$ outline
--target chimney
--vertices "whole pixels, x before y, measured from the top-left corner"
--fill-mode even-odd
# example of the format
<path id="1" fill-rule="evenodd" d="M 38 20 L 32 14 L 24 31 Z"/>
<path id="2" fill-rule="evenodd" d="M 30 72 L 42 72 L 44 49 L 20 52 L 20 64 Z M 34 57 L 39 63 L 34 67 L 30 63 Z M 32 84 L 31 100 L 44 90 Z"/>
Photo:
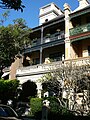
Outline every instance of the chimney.
<path id="1" fill-rule="evenodd" d="M 65 17 L 69 15 L 71 11 L 69 4 L 65 3 L 64 5 Z"/>

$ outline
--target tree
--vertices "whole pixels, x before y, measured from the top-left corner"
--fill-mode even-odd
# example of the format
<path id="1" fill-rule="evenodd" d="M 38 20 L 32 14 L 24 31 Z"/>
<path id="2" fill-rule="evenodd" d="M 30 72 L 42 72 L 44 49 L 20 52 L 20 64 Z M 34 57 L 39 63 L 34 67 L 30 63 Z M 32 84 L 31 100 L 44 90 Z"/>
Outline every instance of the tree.
<path id="1" fill-rule="evenodd" d="M 26 25 L 26 21 L 25 20 L 21 18 L 16 18 L 18 19 L 13 20 L 14 24 L 21 28 L 23 28 L 21 29 L 28 27 Z"/>
<path id="2" fill-rule="evenodd" d="M 57 80 L 56 77 L 53 76 L 52 73 L 49 73 L 45 75 L 41 78 L 40 82 L 41 80 L 42 84 L 43 92 L 46 92 L 47 91 L 52 94 L 56 94 L 54 95 L 57 96 L 60 94 L 61 89 L 61 85 L 60 81 Z"/>
<path id="3" fill-rule="evenodd" d="M 9 16 L 10 11 L 9 10 L 5 11 L 2 15 L 2 17 L 0 21 L 0 23 L 3 27 L 4 22 L 6 21 Z"/>
<path id="4" fill-rule="evenodd" d="M 17 10 L 21 10 L 21 12 L 23 12 L 23 8 L 26 7 L 22 4 L 22 0 L 0 0 L 0 7 L 3 9 L 9 9 L 7 8 L 12 9 L 19 11 Z"/>
<path id="5" fill-rule="evenodd" d="M 19 85 L 19 81 L 17 80 L 2 80 L 1 78 L 0 83 L 0 99 L 2 103 L 2 104 L 6 104 L 8 100 L 14 100 L 15 96 L 16 98 L 15 94 L 16 96 L 16 91 Z"/>
<path id="6" fill-rule="evenodd" d="M 90 71 L 90 60 L 86 61 L 82 61 L 80 65 L 80 60 L 78 63 L 71 60 L 72 61 L 66 61 L 59 65 L 51 71 L 51 78 L 50 82 L 46 79 L 47 85 L 47 87 L 49 82 L 51 85 L 50 87 L 49 85 L 49 89 L 53 90 L 52 89 L 53 84 L 54 86 L 53 88 L 56 88 L 54 87 L 60 88 L 59 91 L 61 88 L 61 90 L 59 93 L 58 91 L 56 92 L 54 91 L 56 95 L 57 93 L 57 99 L 59 100 L 60 104 L 64 109 L 65 107 L 74 112 L 75 114 L 80 115 L 86 115 L 90 114 L 90 107 L 89 109 L 90 103 L 90 73 L 89 75 Z M 55 81 L 59 81 L 58 87 L 57 87 L 57 83 L 56 85 L 55 85 Z M 43 78 L 46 78 L 45 75 Z M 59 89 L 55 89 L 57 90 Z M 44 81 L 45 83 L 45 80 Z"/>
<path id="7" fill-rule="evenodd" d="M 34 82 L 33 82 L 29 80 L 28 81 L 22 84 L 22 89 L 19 99 L 20 100 L 24 102 L 29 102 L 29 97 L 35 97 L 37 93 L 37 88 L 36 90 L 37 86 Z"/>
<path id="8" fill-rule="evenodd" d="M 29 34 L 31 30 L 25 25 L 24 26 L 25 21 L 22 19 L 20 19 L 20 20 L 22 24 L 18 24 L 17 26 L 16 22 L 14 25 L 8 25 L 7 27 L 1 26 L 0 29 L 0 66 L 1 72 L 3 68 L 6 67 L 10 66 L 13 61 L 15 57 L 15 55 L 17 55 L 20 51 L 26 44 L 30 44 Z M 18 20 L 17 24 L 19 22 L 19 18 Z"/>

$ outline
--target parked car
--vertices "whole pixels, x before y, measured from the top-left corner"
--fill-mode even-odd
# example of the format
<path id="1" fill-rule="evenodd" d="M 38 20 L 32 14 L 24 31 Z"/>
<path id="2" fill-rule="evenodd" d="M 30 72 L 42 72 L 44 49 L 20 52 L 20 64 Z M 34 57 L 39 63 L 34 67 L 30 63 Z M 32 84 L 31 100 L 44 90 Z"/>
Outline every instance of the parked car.
<path id="1" fill-rule="evenodd" d="M 9 106 L 0 104 L 0 120 L 22 120 L 20 119 L 19 118 L 19 117 L 17 113 Z"/>
<path id="2" fill-rule="evenodd" d="M 17 112 L 19 116 L 24 116 L 22 117 L 27 116 L 28 116 L 30 112 L 30 107 L 29 103 L 23 102 L 18 102 L 16 109 L 16 113 Z"/>

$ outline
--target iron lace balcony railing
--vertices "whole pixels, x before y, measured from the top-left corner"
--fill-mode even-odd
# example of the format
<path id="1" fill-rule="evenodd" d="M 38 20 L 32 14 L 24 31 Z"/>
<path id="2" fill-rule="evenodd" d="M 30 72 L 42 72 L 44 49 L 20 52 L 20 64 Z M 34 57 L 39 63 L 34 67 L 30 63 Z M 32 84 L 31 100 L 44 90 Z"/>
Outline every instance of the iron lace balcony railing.
<path id="1" fill-rule="evenodd" d="M 50 42 L 64 38 L 65 35 L 63 30 L 62 32 L 53 34 L 48 36 L 43 37 L 43 43 L 42 44 Z M 41 39 L 39 38 L 34 40 L 33 39 L 31 46 L 31 47 L 36 46 L 41 44 Z"/>
<path id="2" fill-rule="evenodd" d="M 45 36 L 43 39 L 43 43 L 47 43 L 50 42 L 61 39 L 65 37 L 64 31 L 61 31 L 63 32 L 53 34 L 49 36 Z"/>
<path id="3" fill-rule="evenodd" d="M 36 46 L 41 44 L 41 39 L 39 37 L 38 39 L 34 39 L 31 44 L 31 47 Z"/>
<path id="4" fill-rule="evenodd" d="M 90 32 L 90 23 L 83 25 L 70 29 L 70 36 L 76 35 L 84 32 Z"/>

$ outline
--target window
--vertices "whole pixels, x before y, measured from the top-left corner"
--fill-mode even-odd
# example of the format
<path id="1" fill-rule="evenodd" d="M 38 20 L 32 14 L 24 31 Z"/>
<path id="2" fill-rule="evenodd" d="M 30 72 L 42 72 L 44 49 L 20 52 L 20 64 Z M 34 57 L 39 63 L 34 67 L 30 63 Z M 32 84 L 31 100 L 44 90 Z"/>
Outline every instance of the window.
<path id="1" fill-rule="evenodd" d="M 0 109 L 0 116 L 2 116 L 6 117 L 7 115 L 3 108 L 1 106 Z"/>
<path id="2" fill-rule="evenodd" d="M 50 54 L 49 57 L 51 59 L 54 61 L 61 61 L 62 59 L 62 53 L 61 52 L 57 52 L 57 53 Z"/>
<path id="3" fill-rule="evenodd" d="M 35 58 L 34 60 L 33 58 L 33 64 L 35 65 L 40 63 L 40 62 L 39 58 Z"/>
<path id="4" fill-rule="evenodd" d="M 45 19 L 45 22 L 48 22 L 48 19 Z"/>
<path id="5" fill-rule="evenodd" d="M 89 23 L 90 23 L 90 17 L 89 15 L 86 19 L 86 22 Z"/>
<path id="6" fill-rule="evenodd" d="M 90 56 L 90 46 L 88 46 L 88 56 Z"/>

